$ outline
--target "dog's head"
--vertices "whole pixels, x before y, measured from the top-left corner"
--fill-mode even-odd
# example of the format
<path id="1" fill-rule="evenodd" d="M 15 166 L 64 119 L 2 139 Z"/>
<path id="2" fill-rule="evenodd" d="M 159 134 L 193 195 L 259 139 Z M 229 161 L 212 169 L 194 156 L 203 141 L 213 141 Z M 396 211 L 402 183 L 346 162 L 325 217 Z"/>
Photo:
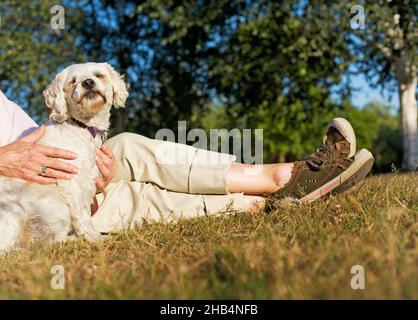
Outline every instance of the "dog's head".
<path id="1" fill-rule="evenodd" d="M 74 117 L 82 121 L 91 119 L 100 112 L 108 112 L 112 106 L 119 107 L 123 107 L 128 96 L 127 87 L 122 76 L 113 69 L 113 67 L 106 63 L 85 63 L 71 65 L 59 73 L 43 93 L 46 105 L 52 110 L 50 118 L 60 123 L 63 122 L 70 117 Z"/>

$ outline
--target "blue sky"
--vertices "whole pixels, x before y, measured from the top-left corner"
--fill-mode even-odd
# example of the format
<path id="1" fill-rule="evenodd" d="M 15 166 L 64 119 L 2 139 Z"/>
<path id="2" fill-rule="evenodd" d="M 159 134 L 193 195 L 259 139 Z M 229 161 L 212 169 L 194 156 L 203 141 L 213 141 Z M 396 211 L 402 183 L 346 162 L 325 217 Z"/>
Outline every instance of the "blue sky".
<path id="1" fill-rule="evenodd" d="M 356 106 L 361 107 L 372 100 L 374 100 L 386 105 L 390 106 L 393 111 L 397 111 L 399 107 L 399 97 L 397 92 L 392 92 L 386 89 L 382 93 L 380 89 L 371 88 L 365 78 L 364 75 L 360 74 L 361 75 L 351 76 L 353 86 L 359 90 L 353 92 L 351 98 L 351 102 Z"/>

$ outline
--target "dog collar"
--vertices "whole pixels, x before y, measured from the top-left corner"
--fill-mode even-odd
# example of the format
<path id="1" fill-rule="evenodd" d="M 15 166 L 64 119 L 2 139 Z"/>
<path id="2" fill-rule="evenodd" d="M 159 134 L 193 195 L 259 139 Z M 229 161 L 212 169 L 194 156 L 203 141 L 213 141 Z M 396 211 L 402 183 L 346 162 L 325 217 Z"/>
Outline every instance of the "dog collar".
<path id="1" fill-rule="evenodd" d="M 96 127 L 87 126 L 87 125 L 78 120 L 74 118 L 71 118 L 72 123 L 73 122 L 80 127 L 88 130 L 94 139 L 96 136 L 100 136 L 102 140 L 106 140 L 108 131 L 106 130 L 100 129 Z"/>

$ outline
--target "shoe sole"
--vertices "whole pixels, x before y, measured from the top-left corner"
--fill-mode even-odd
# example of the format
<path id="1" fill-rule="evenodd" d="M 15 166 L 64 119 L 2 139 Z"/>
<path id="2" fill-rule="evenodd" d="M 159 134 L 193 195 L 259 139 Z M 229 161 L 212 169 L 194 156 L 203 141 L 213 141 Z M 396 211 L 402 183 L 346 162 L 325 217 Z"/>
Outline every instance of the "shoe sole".
<path id="1" fill-rule="evenodd" d="M 366 149 L 362 149 L 358 153 L 360 157 L 369 157 L 369 158 L 368 162 L 365 162 L 353 176 L 347 179 L 345 183 L 342 184 L 338 187 L 331 191 L 331 193 L 336 194 L 341 193 L 346 191 L 355 185 L 368 175 L 374 163 L 374 158 L 372 154 L 367 150 Z M 364 153 L 366 155 L 360 155 L 360 153 Z"/>
<path id="2" fill-rule="evenodd" d="M 364 178 L 370 171 L 372 167 L 374 162 L 374 158 L 372 154 L 366 149 L 361 149 L 354 157 L 354 161 L 346 170 L 336 177 L 309 194 L 300 199 L 300 203 L 309 203 L 314 201 L 318 199 L 331 192 L 335 193 L 339 193 L 347 190 L 356 184 Z"/>
<path id="3" fill-rule="evenodd" d="M 337 129 L 341 134 L 350 144 L 350 152 L 348 158 L 355 156 L 356 152 L 356 137 L 353 129 L 350 123 L 345 119 L 340 117 L 334 119 L 330 122 L 329 127 L 333 127 Z"/>

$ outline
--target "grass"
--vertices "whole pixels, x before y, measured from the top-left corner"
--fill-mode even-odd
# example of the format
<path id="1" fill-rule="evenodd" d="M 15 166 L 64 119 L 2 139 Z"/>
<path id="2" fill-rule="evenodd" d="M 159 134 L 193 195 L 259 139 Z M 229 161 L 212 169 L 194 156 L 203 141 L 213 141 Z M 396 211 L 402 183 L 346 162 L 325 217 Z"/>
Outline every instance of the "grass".
<path id="1" fill-rule="evenodd" d="M 175 224 L 145 224 L 135 230 L 123 232 L 95 247 L 80 241 L 46 247 L 34 245 L 29 250 L 0 258 L 0 298 L 5 299 L 188 299 L 399 299 L 418 299 L 418 174 L 394 175 L 369 177 L 358 186 L 343 194 L 300 207 L 286 207 L 276 204 L 270 213 L 256 215 L 234 214 L 182 220 Z M 65 290 L 53 290 L 50 286 L 52 265 L 63 265 L 65 269 Z M 363 265 L 365 272 L 365 290 L 353 290 L 349 284 L 354 275 L 349 272 L 353 265 Z"/>

